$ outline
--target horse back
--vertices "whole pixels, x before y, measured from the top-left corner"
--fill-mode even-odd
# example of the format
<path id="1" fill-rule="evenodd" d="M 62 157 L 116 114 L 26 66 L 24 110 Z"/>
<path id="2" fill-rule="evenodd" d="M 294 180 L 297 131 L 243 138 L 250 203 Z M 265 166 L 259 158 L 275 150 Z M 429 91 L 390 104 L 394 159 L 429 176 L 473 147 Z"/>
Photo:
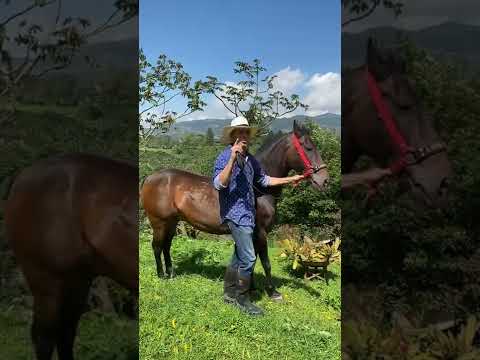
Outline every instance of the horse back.
<path id="1" fill-rule="evenodd" d="M 144 182 L 140 192 L 142 204 L 148 218 L 154 228 L 172 220 L 184 220 L 200 230 L 211 233 L 224 234 L 229 232 L 226 225 L 221 225 L 219 200 L 218 191 L 214 188 L 210 178 L 182 170 L 174 169 L 163 169 L 147 177 Z"/>
<path id="2" fill-rule="evenodd" d="M 113 240 L 112 229 L 116 228 L 118 233 L 124 231 L 130 235 L 129 246 L 134 247 L 137 216 L 136 184 L 138 180 L 138 172 L 135 167 L 126 163 L 92 155 L 80 154 L 73 154 L 60 156 L 39 161 L 19 173 L 12 186 L 5 207 L 5 227 L 7 238 L 11 245 L 20 264 L 31 266 L 39 266 L 52 272 L 65 272 L 82 267 L 92 269 L 96 263 L 94 257 L 100 255 L 105 251 L 106 243 Z M 122 247 L 125 243 L 116 245 Z"/>

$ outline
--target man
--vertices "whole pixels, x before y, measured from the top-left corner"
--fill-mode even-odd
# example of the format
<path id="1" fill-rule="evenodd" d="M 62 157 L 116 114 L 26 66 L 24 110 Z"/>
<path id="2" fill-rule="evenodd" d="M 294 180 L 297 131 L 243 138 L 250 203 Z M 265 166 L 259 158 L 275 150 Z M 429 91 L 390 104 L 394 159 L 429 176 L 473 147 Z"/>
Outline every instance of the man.
<path id="1" fill-rule="evenodd" d="M 253 234 L 255 226 L 255 202 L 253 186 L 259 187 L 276 186 L 292 183 L 303 178 L 303 174 L 282 178 L 271 177 L 266 174 L 257 160 L 248 151 L 249 142 L 255 136 L 257 129 L 250 127 L 246 118 L 240 116 L 233 119 L 230 126 L 226 127 L 223 132 L 222 142 L 228 144 L 215 161 L 213 180 L 214 187 L 219 191 L 220 213 L 222 223 L 227 223 L 235 243 L 235 249 L 231 261 L 225 272 L 224 285 L 224 298 L 225 302 L 234 304 L 250 315 L 262 315 L 264 311 L 250 301 L 249 292 L 252 275 L 256 259 L 253 243 Z M 242 163 L 237 163 L 237 157 Z"/>

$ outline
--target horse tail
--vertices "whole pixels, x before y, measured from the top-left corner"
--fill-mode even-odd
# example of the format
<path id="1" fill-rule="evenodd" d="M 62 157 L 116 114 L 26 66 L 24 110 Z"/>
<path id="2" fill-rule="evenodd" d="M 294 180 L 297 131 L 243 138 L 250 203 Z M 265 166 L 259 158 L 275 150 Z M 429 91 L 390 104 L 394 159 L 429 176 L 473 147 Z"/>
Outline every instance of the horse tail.
<path id="1" fill-rule="evenodd" d="M 3 212 L 4 207 L 14 183 L 20 171 L 16 170 L 13 174 L 14 175 L 4 177 L 3 181 L 0 184 L 0 210 L 2 210 Z"/>
<path id="2" fill-rule="evenodd" d="M 142 208 L 143 205 L 141 199 L 141 191 L 143 187 L 144 183 L 148 176 L 146 176 L 142 178 L 140 182 L 139 189 L 139 203 Z"/>

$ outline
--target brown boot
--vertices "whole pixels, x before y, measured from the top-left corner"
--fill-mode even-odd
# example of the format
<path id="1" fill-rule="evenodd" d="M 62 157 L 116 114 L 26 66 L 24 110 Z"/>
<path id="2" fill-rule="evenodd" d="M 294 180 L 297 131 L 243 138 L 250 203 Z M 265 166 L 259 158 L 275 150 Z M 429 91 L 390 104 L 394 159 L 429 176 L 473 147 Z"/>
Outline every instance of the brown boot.
<path id="1" fill-rule="evenodd" d="M 227 266 L 225 273 L 224 280 L 224 292 L 223 299 L 224 297 L 224 302 L 232 304 L 235 303 L 236 294 L 237 274 L 237 270 L 231 267 L 232 266 Z"/>
<path id="2" fill-rule="evenodd" d="M 238 274 L 236 305 L 243 311 L 250 315 L 256 316 L 263 315 L 263 310 L 254 304 L 250 300 L 250 296 L 249 292 L 250 288 L 251 276 L 242 276 Z"/>

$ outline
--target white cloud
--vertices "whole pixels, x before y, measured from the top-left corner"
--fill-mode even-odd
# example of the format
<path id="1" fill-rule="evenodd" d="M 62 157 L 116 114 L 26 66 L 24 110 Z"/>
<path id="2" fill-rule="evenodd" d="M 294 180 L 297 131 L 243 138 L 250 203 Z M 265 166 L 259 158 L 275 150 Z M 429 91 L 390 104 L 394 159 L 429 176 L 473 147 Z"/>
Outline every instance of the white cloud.
<path id="1" fill-rule="evenodd" d="M 303 102 L 309 105 L 309 109 L 305 114 L 313 116 L 322 114 L 328 112 L 337 114 L 341 114 L 341 76 L 337 73 L 328 72 L 324 74 L 316 73 L 309 78 L 305 85 L 306 91 L 305 95 L 302 99 Z"/>
<path id="2" fill-rule="evenodd" d="M 286 94 L 290 94 L 304 82 L 305 77 L 300 69 L 291 69 L 289 65 L 288 67 L 281 70 L 274 74 L 278 77 L 274 79 L 273 84 L 275 89 L 283 92 Z"/>

